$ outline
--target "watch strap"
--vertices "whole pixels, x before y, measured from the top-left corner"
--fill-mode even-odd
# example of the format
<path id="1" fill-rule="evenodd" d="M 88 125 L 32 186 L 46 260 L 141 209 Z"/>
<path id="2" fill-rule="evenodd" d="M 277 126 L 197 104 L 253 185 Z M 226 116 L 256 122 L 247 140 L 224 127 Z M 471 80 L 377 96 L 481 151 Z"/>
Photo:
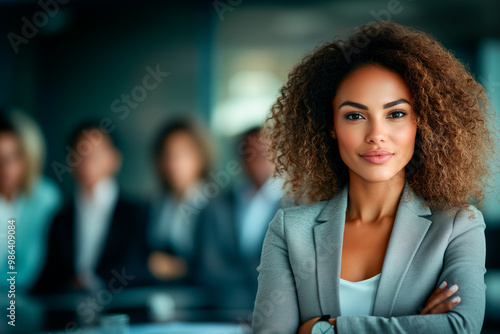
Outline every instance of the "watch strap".
<path id="1" fill-rule="evenodd" d="M 331 318 L 329 314 L 324 314 L 326 315 L 323 315 L 315 322 L 313 326 L 320 322 L 325 322 L 329 323 L 333 329 L 335 334 L 336 333 L 337 333 L 336 327 L 333 325 L 331 325 L 329 321 L 330 317 Z"/>
<path id="2" fill-rule="evenodd" d="M 324 315 L 323 315 L 316 321 L 328 321 L 330 319 L 330 315 L 328 314 Z"/>

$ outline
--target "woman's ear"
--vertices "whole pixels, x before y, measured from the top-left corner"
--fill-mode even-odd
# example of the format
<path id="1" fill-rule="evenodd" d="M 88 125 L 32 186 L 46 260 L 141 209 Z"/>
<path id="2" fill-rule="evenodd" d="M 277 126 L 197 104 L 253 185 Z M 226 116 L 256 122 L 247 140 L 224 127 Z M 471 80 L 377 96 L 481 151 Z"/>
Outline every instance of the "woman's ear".
<path id="1" fill-rule="evenodd" d="M 336 139 L 336 135 L 334 127 L 332 127 L 330 131 L 331 135 L 333 139 Z"/>

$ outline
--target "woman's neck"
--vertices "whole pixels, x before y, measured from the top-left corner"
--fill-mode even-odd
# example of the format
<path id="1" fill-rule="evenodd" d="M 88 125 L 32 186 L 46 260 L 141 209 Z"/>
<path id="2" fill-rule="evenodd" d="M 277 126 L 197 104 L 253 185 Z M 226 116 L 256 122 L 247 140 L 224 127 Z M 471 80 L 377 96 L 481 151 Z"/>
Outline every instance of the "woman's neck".
<path id="1" fill-rule="evenodd" d="M 369 182 L 354 173 L 350 173 L 349 193 L 348 198 L 348 204 L 346 212 L 346 221 L 356 221 L 362 223 L 369 223 L 376 222 L 385 217 L 395 217 L 400 197 L 405 184 L 404 171 L 398 174 L 389 180 L 381 182 Z"/>

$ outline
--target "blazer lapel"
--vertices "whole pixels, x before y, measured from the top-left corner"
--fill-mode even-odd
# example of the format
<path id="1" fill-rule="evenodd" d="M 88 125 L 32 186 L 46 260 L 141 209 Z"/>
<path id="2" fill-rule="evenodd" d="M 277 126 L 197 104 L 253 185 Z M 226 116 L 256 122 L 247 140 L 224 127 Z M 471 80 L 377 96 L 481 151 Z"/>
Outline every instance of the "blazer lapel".
<path id="1" fill-rule="evenodd" d="M 395 301 L 403 280 L 416 252 L 420 245 L 431 223 L 431 220 L 421 217 L 431 215 L 430 209 L 424 205 L 424 201 L 412 191 L 407 181 L 397 211 L 393 228 L 384 260 L 374 305 L 373 315 L 387 317 L 391 316 Z"/>
<path id="2" fill-rule="evenodd" d="M 430 209 L 424 205 L 423 200 L 414 193 L 406 180 L 399 204 L 384 261 L 375 300 L 373 316 L 390 316 L 402 281 L 415 254 L 430 225 L 431 221 L 420 216 L 431 215 Z M 347 185 L 328 201 L 316 219 L 319 223 L 314 228 L 314 235 L 316 255 L 317 281 L 322 314 L 329 314 L 333 318 L 341 315 L 339 296 L 339 285 L 344 228 L 348 197 L 348 185 Z"/>
<path id="3" fill-rule="evenodd" d="M 330 199 L 320 213 L 316 220 L 323 223 L 319 224 L 314 227 L 314 238 L 315 244 L 316 262 L 319 297 L 322 314 L 328 314 L 332 317 L 340 316 L 340 306 L 338 294 L 342 245 L 348 196 L 348 186 L 345 186 L 342 190 Z"/>

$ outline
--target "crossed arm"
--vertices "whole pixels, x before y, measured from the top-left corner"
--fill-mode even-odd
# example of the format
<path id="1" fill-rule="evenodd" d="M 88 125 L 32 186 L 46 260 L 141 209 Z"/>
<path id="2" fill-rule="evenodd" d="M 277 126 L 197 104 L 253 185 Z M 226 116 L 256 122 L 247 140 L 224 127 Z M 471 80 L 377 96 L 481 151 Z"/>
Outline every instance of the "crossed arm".
<path id="1" fill-rule="evenodd" d="M 456 215 L 454 225 L 444 257 L 443 269 L 438 282 L 453 282 L 460 287 L 460 300 L 446 300 L 455 292 L 449 290 L 446 286 L 436 287 L 436 291 L 430 297 L 420 314 L 394 317 L 385 317 L 361 315 L 357 316 L 343 316 L 329 320 L 336 325 L 337 333 L 369 333 L 373 332 L 394 333 L 480 333 L 485 311 L 485 294 L 484 273 L 485 253 L 484 220 L 479 210 L 473 208 L 474 219 L 467 219 L 468 211 L 461 209 Z M 310 333 L 310 329 L 319 316 L 301 324 L 295 284 L 294 280 L 282 281 L 282 271 L 291 271 L 284 232 L 283 217 L 285 212 L 281 208 L 271 222 L 265 238 L 260 265 L 257 269 L 259 273 L 259 283 L 252 325 L 255 333 Z M 259 310 L 266 309 L 270 314 L 269 297 L 278 290 L 282 297 L 280 307 L 273 309 L 272 316 L 263 317 Z"/>
<path id="2" fill-rule="evenodd" d="M 421 315 L 430 314 L 440 314 L 445 313 L 449 311 L 454 307 L 461 301 L 460 297 L 456 297 L 450 300 L 448 300 L 458 289 L 458 285 L 456 289 L 452 288 L 454 287 L 447 288 L 447 283 L 445 280 L 433 293 L 428 299 L 426 305 L 420 313 Z M 298 329 L 297 334 L 310 334 L 313 326 L 320 317 L 315 317 L 303 323 Z M 336 318 L 332 318 L 328 321 L 336 327 Z"/>

